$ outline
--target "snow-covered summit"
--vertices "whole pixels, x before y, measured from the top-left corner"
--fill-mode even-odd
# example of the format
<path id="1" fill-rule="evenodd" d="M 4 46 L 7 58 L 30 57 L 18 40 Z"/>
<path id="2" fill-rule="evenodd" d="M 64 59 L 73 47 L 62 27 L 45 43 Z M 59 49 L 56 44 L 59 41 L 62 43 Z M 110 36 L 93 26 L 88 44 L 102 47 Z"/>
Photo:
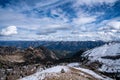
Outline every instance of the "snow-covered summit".
<path id="1" fill-rule="evenodd" d="M 120 43 L 108 43 L 110 44 L 106 44 L 100 47 L 98 47 L 94 49 L 86 51 L 85 53 L 88 53 L 84 55 L 87 55 L 85 56 L 89 55 L 89 57 L 91 57 L 95 58 L 95 56 L 98 60 L 99 57 L 107 56 L 111 56 L 120 55 Z"/>
<path id="2" fill-rule="evenodd" d="M 96 62 L 96 61 L 101 63 L 102 65 L 103 66 L 99 67 L 99 70 L 105 72 L 109 72 L 113 73 L 116 72 L 120 72 L 120 43 L 108 43 L 110 44 L 106 44 L 100 47 L 95 48 L 87 51 L 82 55 L 87 58 L 89 59 L 87 60 L 91 60 L 87 62 L 91 63 Z"/>

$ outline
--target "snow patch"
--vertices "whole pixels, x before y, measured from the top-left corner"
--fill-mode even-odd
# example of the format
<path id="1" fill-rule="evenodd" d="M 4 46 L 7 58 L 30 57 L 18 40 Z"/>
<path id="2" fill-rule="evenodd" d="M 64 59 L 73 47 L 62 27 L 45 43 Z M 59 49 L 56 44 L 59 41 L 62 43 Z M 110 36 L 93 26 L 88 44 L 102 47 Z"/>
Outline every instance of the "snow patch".
<path id="1" fill-rule="evenodd" d="M 88 69 L 82 68 L 78 67 L 80 68 L 74 68 L 80 70 L 91 75 L 96 78 L 104 80 L 102 79 L 105 79 L 101 76 L 92 71 Z"/>
<path id="2" fill-rule="evenodd" d="M 73 67 L 79 67 L 80 65 L 80 63 L 71 63 L 66 66 Z"/>
<path id="3" fill-rule="evenodd" d="M 45 70 L 38 72 L 37 72 L 34 74 L 21 79 L 19 80 L 42 80 L 48 75 L 50 74 L 48 73 L 60 73 L 63 68 L 65 72 L 68 72 L 69 70 L 70 69 L 66 66 L 54 66 L 56 67 L 49 68 Z"/>

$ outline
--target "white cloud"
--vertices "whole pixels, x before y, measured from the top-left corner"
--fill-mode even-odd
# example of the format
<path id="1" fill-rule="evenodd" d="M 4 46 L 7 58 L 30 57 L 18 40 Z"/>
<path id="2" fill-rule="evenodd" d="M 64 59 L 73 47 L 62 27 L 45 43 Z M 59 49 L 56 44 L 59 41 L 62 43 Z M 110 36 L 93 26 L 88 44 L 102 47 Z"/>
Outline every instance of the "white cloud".
<path id="1" fill-rule="evenodd" d="M 92 16 L 91 17 L 89 16 L 80 16 L 80 17 L 73 19 L 73 23 L 75 23 L 77 25 L 84 25 L 88 23 L 90 23 L 96 21 L 96 17 Z"/>
<path id="2" fill-rule="evenodd" d="M 115 29 L 120 30 L 120 21 L 110 21 L 107 25 L 112 28 Z"/>
<path id="3" fill-rule="evenodd" d="M 77 0 L 76 3 L 78 5 L 83 5 L 84 4 L 89 5 L 93 5 L 98 3 L 99 4 L 104 4 L 102 3 L 110 4 L 116 2 L 118 0 Z"/>
<path id="4" fill-rule="evenodd" d="M 1 30 L 0 35 L 6 36 L 13 35 L 18 33 L 17 30 L 16 26 L 10 26 Z"/>
<path id="5" fill-rule="evenodd" d="M 113 32 L 115 31 L 116 32 L 116 31 L 120 31 L 120 21 L 119 20 L 113 19 L 112 20 L 106 20 L 100 23 L 103 26 L 99 28 L 98 30 L 104 30 L 104 31 L 113 31 Z M 115 31 L 115 30 L 117 30 Z"/>
<path id="6" fill-rule="evenodd" d="M 101 5 L 104 6 L 106 3 L 107 5 L 112 6 L 115 4 L 116 1 L 118 1 L 118 0 L 74 0 L 74 4 L 73 4 L 73 7 L 76 12 L 81 12 L 81 10 L 84 10 L 87 13 L 87 12 L 90 13 L 90 12 L 88 12 L 89 10 L 91 10 L 91 8 L 97 7 L 96 6 L 101 6 Z M 83 9 L 85 5 L 87 10 Z M 97 12 L 94 11 L 94 14 L 97 14 Z M 102 14 L 104 13 L 102 11 L 100 12 Z M 105 7 L 106 9 L 107 7 Z M 88 10 L 88 11 L 87 10 Z"/>
<path id="7" fill-rule="evenodd" d="M 81 32 L 82 31 L 89 31 L 94 29 L 96 27 L 92 25 L 94 25 L 94 22 L 98 21 L 97 20 L 97 16 L 91 16 L 87 14 L 81 12 L 78 16 L 79 17 L 74 18 L 71 24 L 75 27 L 73 28 L 77 28 L 74 30 L 77 30 Z"/>
<path id="8" fill-rule="evenodd" d="M 65 22 L 68 22 L 69 21 L 66 14 L 65 13 L 61 8 L 56 8 L 58 9 L 52 9 L 51 11 L 51 15 L 57 19 L 61 20 Z M 55 17 L 56 16 L 58 17 Z"/>

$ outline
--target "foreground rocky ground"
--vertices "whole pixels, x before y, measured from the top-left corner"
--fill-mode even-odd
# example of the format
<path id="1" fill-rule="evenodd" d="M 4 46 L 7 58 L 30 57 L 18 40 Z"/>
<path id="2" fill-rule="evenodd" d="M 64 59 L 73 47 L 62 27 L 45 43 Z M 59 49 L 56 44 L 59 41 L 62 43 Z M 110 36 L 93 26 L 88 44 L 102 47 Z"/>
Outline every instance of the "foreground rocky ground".
<path id="1" fill-rule="evenodd" d="M 102 75 L 96 73 L 88 69 L 78 67 L 79 65 L 79 63 L 72 63 L 67 65 L 62 66 L 58 65 L 60 66 L 55 66 L 50 68 L 44 69 L 46 70 L 40 70 L 42 71 L 38 70 L 39 71 L 29 76 L 19 79 L 20 80 L 112 80 L 112 79 Z M 77 66 L 75 65 L 77 64 Z"/>

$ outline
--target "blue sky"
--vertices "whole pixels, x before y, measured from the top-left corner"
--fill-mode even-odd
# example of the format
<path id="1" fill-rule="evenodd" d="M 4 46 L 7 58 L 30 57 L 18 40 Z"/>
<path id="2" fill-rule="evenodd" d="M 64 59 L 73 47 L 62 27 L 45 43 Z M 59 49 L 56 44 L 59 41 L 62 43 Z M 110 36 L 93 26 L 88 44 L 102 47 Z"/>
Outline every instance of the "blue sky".
<path id="1" fill-rule="evenodd" d="M 106 41 L 111 40 L 120 40 L 120 0 L 0 0 L 0 40 L 46 40 L 57 41 L 61 40 L 66 41 L 76 41 L 95 40 L 102 40 Z"/>

